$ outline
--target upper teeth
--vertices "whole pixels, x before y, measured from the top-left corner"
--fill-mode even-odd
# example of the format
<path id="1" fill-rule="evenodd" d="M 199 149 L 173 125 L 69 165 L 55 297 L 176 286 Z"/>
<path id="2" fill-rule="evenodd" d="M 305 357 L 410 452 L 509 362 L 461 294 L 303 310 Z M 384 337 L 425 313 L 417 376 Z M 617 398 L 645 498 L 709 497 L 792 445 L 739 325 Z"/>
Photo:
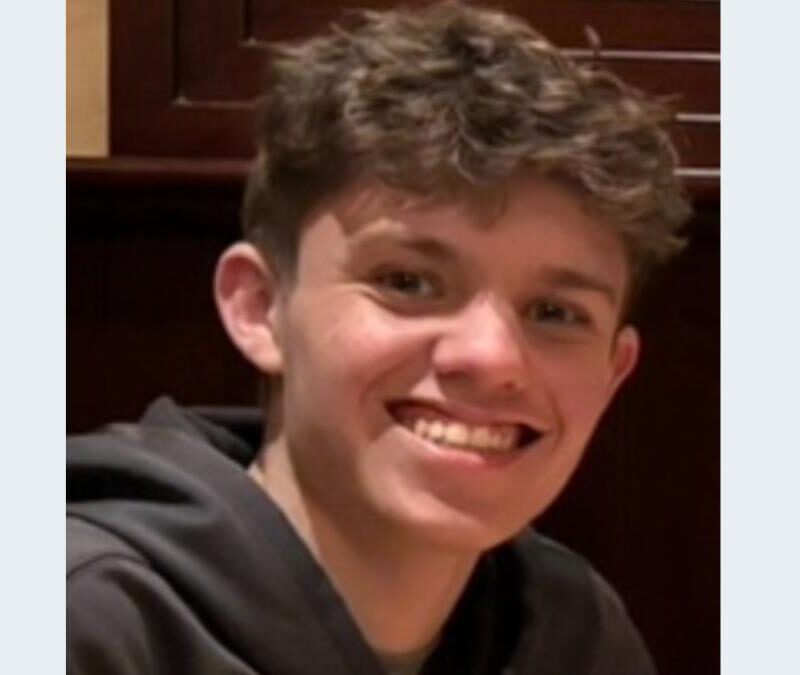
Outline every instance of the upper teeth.
<path id="1" fill-rule="evenodd" d="M 417 418 L 410 427 L 414 433 L 429 440 L 455 446 L 466 447 L 480 450 L 503 451 L 512 449 L 516 445 L 518 438 L 518 428 L 510 425 L 489 427 L 481 425 L 477 426 L 468 425 L 458 422 Z"/>

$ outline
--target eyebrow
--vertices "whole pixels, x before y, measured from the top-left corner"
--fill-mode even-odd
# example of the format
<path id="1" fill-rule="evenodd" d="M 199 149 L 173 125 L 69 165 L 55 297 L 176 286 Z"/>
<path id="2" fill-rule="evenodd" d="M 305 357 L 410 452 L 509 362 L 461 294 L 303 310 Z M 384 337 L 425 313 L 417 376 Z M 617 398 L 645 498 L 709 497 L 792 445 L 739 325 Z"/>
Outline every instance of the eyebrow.
<path id="1" fill-rule="evenodd" d="M 368 248 L 385 245 L 396 245 L 416 252 L 428 257 L 444 261 L 452 261 L 460 256 L 453 248 L 437 239 L 429 237 L 411 236 L 398 233 L 388 234 L 384 232 L 366 234 L 360 237 L 354 243 L 359 248 Z"/>
<path id="2" fill-rule="evenodd" d="M 542 278 L 551 285 L 569 289 L 597 292 L 601 294 L 612 306 L 616 306 L 617 298 L 617 293 L 612 285 L 594 276 L 583 273 L 572 268 L 553 266 L 546 266 L 542 273 Z"/>
<path id="3" fill-rule="evenodd" d="M 411 238 L 407 240 L 401 240 L 398 242 L 401 246 L 413 250 L 426 256 L 443 260 L 455 259 L 459 256 L 452 248 L 436 239 L 428 238 Z"/>

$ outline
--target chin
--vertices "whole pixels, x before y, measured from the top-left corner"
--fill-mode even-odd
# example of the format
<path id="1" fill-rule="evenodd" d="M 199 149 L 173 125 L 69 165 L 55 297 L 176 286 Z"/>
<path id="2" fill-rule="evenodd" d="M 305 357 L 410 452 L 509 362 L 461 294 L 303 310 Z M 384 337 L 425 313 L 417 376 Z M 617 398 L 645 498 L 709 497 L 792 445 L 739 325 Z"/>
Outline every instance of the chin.
<path id="1" fill-rule="evenodd" d="M 523 517 L 510 518 L 507 514 L 488 516 L 484 513 L 477 513 L 455 508 L 451 506 L 439 504 L 437 508 L 419 509 L 412 513 L 405 512 L 401 517 L 403 529 L 410 533 L 410 537 L 427 547 L 465 554 L 478 555 L 514 537 L 530 523 L 530 519 Z"/>

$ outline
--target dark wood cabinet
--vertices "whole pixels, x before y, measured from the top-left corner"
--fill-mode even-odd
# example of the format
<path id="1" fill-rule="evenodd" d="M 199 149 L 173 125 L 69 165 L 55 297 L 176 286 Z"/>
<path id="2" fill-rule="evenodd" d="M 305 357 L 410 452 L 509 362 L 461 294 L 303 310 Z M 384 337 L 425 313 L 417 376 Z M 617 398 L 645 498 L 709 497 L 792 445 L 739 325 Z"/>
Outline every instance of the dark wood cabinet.
<path id="1" fill-rule="evenodd" d="M 199 159 L 248 158 L 252 151 L 251 135 L 253 103 L 260 91 L 267 42 L 303 36 L 330 24 L 348 3 L 338 0 L 308 0 L 304 2 L 205 0 L 182 2 L 175 0 L 121 0 L 111 4 L 111 149 L 114 156 L 190 157 Z M 674 134 L 684 159 L 684 169 L 696 180 L 715 180 L 719 164 L 719 4 L 698 0 L 519 0 L 495 3 L 528 18 L 555 42 L 580 58 L 596 58 L 629 81 L 649 91 L 674 98 L 680 117 Z M 357 5 L 388 7 L 397 2 L 372 0 Z M 595 35 L 593 47 L 587 34 Z"/>

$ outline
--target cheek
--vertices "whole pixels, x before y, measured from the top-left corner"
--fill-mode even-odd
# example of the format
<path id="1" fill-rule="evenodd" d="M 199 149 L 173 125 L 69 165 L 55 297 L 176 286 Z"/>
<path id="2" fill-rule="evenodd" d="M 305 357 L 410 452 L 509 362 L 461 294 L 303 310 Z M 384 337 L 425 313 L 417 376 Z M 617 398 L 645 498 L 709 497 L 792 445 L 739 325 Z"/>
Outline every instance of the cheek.
<path id="1" fill-rule="evenodd" d="M 608 360 L 599 355 L 574 355 L 551 363 L 546 374 L 551 395 L 565 426 L 576 426 L 590 431 L 602 414 L 609 401 L 611 365 Z"/>
<path id="2" fill-rule="evenodd" d="M 408 469 L 398 467 L 396 455 L 374 450 L 374 444 L 385 432 L 390 419 L 383 406 L 388 397 L 406 394 L 408 383 L 419 377 L 425 362 L 425 336 L 366 302 L 317 304 L 318 312 L 304 307 L 292 317 L 287 344 L 284 397 L 286 431 L 295 459 L 296 470 L 303 485 L 321 500 L 328 500 L 331 508 L 354 508 L 365 493 L 373 494 L 373 502 L 381 502 L 385 496 L 401 494 L 407 482 L 398 475 L 407 475 Z M 330 493 L 331 483 L 346 487 Z"/>
<path id="3" fill-rule="evenodd" d="M 399 318 L 381 310 L 365 298 L 351 299 L 346 302 L 338 302 L 334 299 L 298 314 L 304 319 L 294 322 L 286 373 L 293 379 L 300 379 L 302 387 L 326 390 L 328 395 L 342 401 L 357 401 L 383 387 L 392 385 L 396 373 L 404 373 L 404 379 L 413 379 L 409 372 L 423 371 L 425 361 L 426 339 L 423 333 L 412 330 Z"/>

